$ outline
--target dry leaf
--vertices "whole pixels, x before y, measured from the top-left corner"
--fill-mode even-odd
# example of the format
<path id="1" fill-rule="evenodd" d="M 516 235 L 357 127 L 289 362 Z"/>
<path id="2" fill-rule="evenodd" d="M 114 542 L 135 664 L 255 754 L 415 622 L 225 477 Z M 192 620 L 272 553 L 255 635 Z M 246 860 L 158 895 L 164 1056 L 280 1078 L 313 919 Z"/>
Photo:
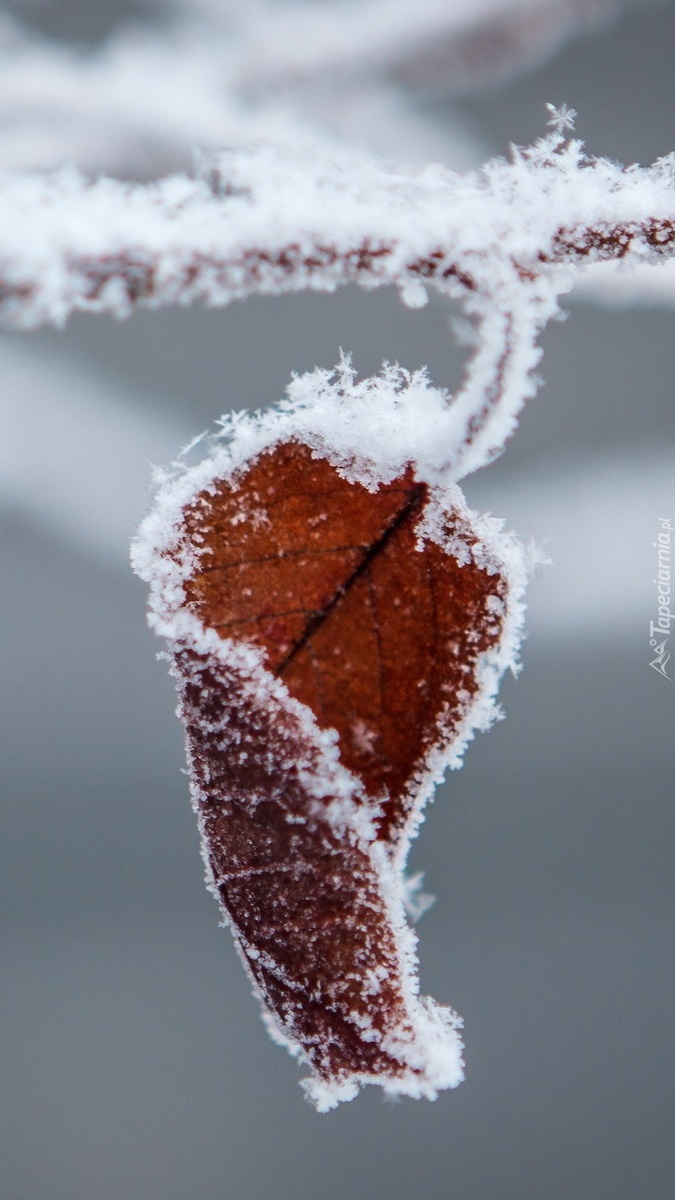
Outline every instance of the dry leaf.
<path id="1" fill-rule="evenodd" d="M 476 685 L 475 662 L 499 637 L 498 611 L 503 611 L 504 581 L 470 561 L 461 565 L 433 541 L 417 547 L 417 530 L 430 489 L 408 472 L 374 492 L 344 480 L 328 462 L 313 459 L 309 448 L 290 442 L 261 455 L 244 475 L 198 497 L 186 513 L 184 538 L 202 552 L 200 566 L 186 584 L 186 601 L 202 622 L 223 636 L 262 647 L 267 668 L 283 681 L 293 697 L 310 708 L 322 728 L 338 730 L 341 762 L 363 782 L 367 796 L 383 805 L 377 836 L 393 843 L 411 814 L 417 774 L 440 735 L 451 736 Z M 449 513 L 445 531 L 448 539 L 459 536 L 467 547 L 476 541 L 465 521 Z"/>
<path id="2" fill-rule="evenodd" d="M 184 483 L 171 535 L 155 556 L 154 584 L 170 641 L 209 878 L 265 1007 L 273 1035 L 314 1068 L 306 1087 L 320 1110 L 353 1096 L 363 1082 L 378 1082 L 390 1091 L 429 1097 L 463 1078 L 457 1015 L 417 993 L 415 937 L 405 921 L 403 866 L 422 806 L 450 760 L 486 716 L 512 611 L 513 573 L 498 564 L 485 521 L 477 528 L 457 489 L 438 488 L 419 476 L 411 464 L 378 485 L 335 465 L 330 456 L 293 437 L 274 440 L 224 470 L 213 469 L 187 499 Z"/>

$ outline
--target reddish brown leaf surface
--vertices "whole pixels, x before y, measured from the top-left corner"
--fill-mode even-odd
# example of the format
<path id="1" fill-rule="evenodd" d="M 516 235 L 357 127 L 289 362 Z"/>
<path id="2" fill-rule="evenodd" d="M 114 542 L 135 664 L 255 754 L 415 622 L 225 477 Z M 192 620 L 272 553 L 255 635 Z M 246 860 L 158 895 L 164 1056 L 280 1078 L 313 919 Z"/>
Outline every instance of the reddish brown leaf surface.
<path id="1" fill-rule="evenodd" d="M 400 865 L 392 851 L 406 843 L 406 824 L 437 752 L 451 744 L 478 688 L 477 662 L 501 636 L 506 581 L 473 562 L 470 549 L 478 541 L 465 515 L 449 510 L 437 538 L 462 547 L 462 566 L 444 546 L 418 535 L 430 498 L 428 485 L 415 479 L 412 469 L 374 490 L 343 478 L 331 464 L 293 440 L 260 453 L 246 468 L 215 482 L 186 505 L 176 553 L 198 563 L 184 584 L 185 608 L 226 647 L 254 644 L 263 654 L 262 677 L 229 651 L 220 656 L 178 640 L 173 649 L 194 789 L 214 887 L 276 1030 L 310 1061 L 318 1077 L 330 1086 L 370 1081 L 396 1081 L 393 1089 L 424 1096 L 460 1080 L 459 1045 L 451 1014 L 416 995 L 413 936 L 403 922 Z M 340 779 L 332 769 L 317 726 L 337 731 Z M 342 800 L 346 778 L 352 815 L 336 821 L 332 805 Z M 364 833 L 360 814 L 368 816 L 373 834 Z"/>
<path id="2" fill-rule="evenodd" d="M 469 562 L 462 566 L 433 541 L 417 547 L 417 527 L 427 499 L 427 485 L 415 481 L 411 471 L 374 492 L 344 479 L 328 461 L 313 458 L 308 448 L 292 441 L 263 454 L 237 482 L 227 481 L 199 497 L 186 515 L 186 536 L 205 549 L 201 567 L 187 585 L 186 596 L 202 621 L 223 636 L 253 642 L 265 651 L 267 665 L 287 686 L 292 696 L 310 707 L 322 727 L 338 730 L 342 763 L 361 778 L 370 797 L 385 800 L 379 837 L 390 840 L 405 822 L 415 773 L 439 738 L 439 721 L 448 739 L 468 696 L 476 692 L 475 666 L 478 656 L 495 643 L 501 629 L 486 601 L 505 592 L 502 579 Z M 467 544 L 476 540 L 463 522 L 448 514 L 447 535 L 460 531 Z"/>
<path id="3" fill-rule="evenodd" d="M 380 1038 L 392 1029 L 414 1043 L 413 1021 L 404 998 L 399 946 L 368 854 L 313 813 L 296 765 L 308 752 L 292 721 L 249 700 L 232 705 L 232 692 L 239 692 L 241 683 L 234 672 L 223 671 L 186 651 L 178 664 L 184 684 L 183 710 L 192 746 L 193 768 L 200 792 L 202 827 L 217 890 L 263 1000 L 273 1012 L 283 1033 L 301 1045 L 321 1079 L 342 1081 L 355 1074 L 397 1076 L 407 1072 L 407 1064 L 383 1049 Z M 375 967 L 381 971 L 381 983 L 369 991 L 363 986 Z M 363 1023 L 379 1036 L 363 1039 Z M 213 728 L 227 732 L 214 740 Z M 265 797 L 252 806 L 251 795 Z"/>

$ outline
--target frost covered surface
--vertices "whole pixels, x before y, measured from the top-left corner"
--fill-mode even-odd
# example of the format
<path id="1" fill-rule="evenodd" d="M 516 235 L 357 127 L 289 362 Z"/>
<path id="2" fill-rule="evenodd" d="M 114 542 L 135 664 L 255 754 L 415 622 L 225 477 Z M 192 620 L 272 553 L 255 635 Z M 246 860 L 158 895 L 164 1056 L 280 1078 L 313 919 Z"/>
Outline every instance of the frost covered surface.
<path id="1" fill-rule="evenodd" d="M 478 174 L 460 177 L 433 165 L 413 177 L 354 160 L 328 161 L 312 151 L 261 147 L 206 159 L 199 177 L 175 176 L 145 187 L 104 180 L 91 184 L 72 171 L 44 178 L 6 176 L 0 185 L 0 206 L 7 217 L 0 233 L 0 318 L 5 325 L 26 328 L 45 323 L 62 324 L 76 309 L 126 316 L 134 307 L 201 302 L 219 306 L 245 296 L 311 289 L 329 291 L 350 282 L 367 288 L 396 285 L 405 303 L 423 305 L 429 288 L 461 298 L 469 315 L 480 323 L 479 346 L 454 406 L 456 439 L 445 444 L 457 477 L 490 460 L 513 429 L 519 409 L 534 389 L 532 371 L 538 360 L 536 337 L 583 264 L 613 260 L 637 264 L 664 260 L 675 248 L 675 167 L 670 157 L 649 168 L 624 169 L 608 161 L 586 159 L 581 142 L 564 140 L 566 113 L 554 114 L 555 131 L 529 150 L 515 151 L 511 162 L 496 160 Z"/>
<path id="2" fill-rule="evenodd" d="M 435 452 L 440 426 L 450 402 L 424 379 L 390 368 L 378 379 L 358 382 L 344 360 L 332 377 L 322 371 L 295 381 L 285 402 L 269 413 L 228 417 L 203 462 L 192 468 L 178 466 L 162 481 L 154 512 L 145 521 L 134 550 L 134 565 L 151 586 L 151 624 L 169 643 L 186 731 L 194 801 L 200 822 L 208 877 L 265 1009 L 272 1035 L 314 1069 L 306 1091 L 321 1112 L 354 1095 L 362 1083 L 378 1083 L 391 1093 L 430 1098 L 463 1078 L 457 1016 L 418 994 L 414 935 L 404 919 L 409 890 L 403 868 L 426 802 L 448 765 L 458 766 L 467 741 L 495 718 L 494 696 L 502 672 L 516 666 L 525 573 L 522 552 L 496 521 L 471 513 Z M 391 660 L 402 657 L 413 697 L 421 685 L 432 689 L 420 710 L 426 723 L 402 764 L 381 759 L 387 743 L 395 759 L 407 736 L 399 719 L 421 724 L 397 684 L 375 684 L 386 712 L 374 719 L 361 663 L 345 661 L 346 675 L 333 679 L 347 637 L 347 660 L 369 654 L 358 642 L 375 593 L 380 613 L 374 632 L 380 676 L 396 678 Z M 414 612 L 426 599 L 413 571 L 434 571 L 438 627 L 427 650 L 449 673 L 434 684 L 423 655 L 418 684 L 407 647 L 420 639 Z M 323 578 L 312 593 L 313 571 L 335 557 L 347 580 L 326 601 Z M 357 544 L 360 522 L 371 528 L 364 547 L 341 546 L 343 510 L 355 487 L 360 499 L 345 519 Z M 286 559 L 305 607 L 325 606 L 304 628 L 293 624 L 298 601 L 290 598 Z M 406 521 L 410 527 L 384 575 L 373 572 Z M 319 624 L 338 609 L 344 607 L 322 649 Z M 366 607 L 348 610 L 366 569 Z M 366 719 L 345 718 L 351 687 Z M 309 701 L 316 670 L 323 680 L 316 702 Z M 309 674 L 295 667 L 309 644 Z M 221 578 L 234 579 L 224 610 Z M 399 631 L 388 652 L 388 621 Z M 444 606 L 460 604 L 444 626 Z M 418 423 L 418 441 L 401 436 Z M 394 738 L 385 732 L 391 704 Z M 452 580 L 467 598 L 455 601 Z M 303 509 L 302 488 L 310 493 L 309 509 Z"/>
<path id="3" fill-rule="evenodd" d="M 673 252 L 675 211 L 674 164 L 670 157 L 649 168 L 623 168 L 606 160 L 585 158 L 582 144 L 554 133 L 531 148 L 515 151 L 512 162 L 496 159 L 479 173 L 461 176 L 434 165 L 412 177 L 355 159 L 330 160 L 309 149 L 281 149 L 269 146 L 220 154 L 204 160 L 198 177 L 174 176 L 144 186 L 103 179 L 93 183 L 70 169 L 45 176 L 4 175 L 0 183 L 0 202 L 5 218 L 0 236 L 3 324 L 25 326 L 62 322 L 79 308 L 125 315 L 137 304 L 151 307 L 200 301 L 218 306 L 247 295 L 304 289 L 330 290 L 349 281 L 369 287 L 397 284 L 413 307 L 424 302 L 424 287 L 500 300 L 502 311 L 521 306 L 530 292 L 544 299 L 570 289 L 572 265 L 612 259 L 659 260 Z"/>

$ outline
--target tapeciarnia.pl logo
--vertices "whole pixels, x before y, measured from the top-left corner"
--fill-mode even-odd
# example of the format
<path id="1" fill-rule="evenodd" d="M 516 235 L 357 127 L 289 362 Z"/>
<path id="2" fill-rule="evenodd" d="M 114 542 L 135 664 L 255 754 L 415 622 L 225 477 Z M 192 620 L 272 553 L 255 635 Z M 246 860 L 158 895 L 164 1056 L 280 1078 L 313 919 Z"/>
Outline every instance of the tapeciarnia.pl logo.
<path id="1" fill-rule="evenodd" d="M 657 577 L 652 581 L 657 584 L 658 606 L 658 616 L 656 621 L 650 621 L 650 643 L 655 655 L 649 665 L 665 678 L 673 681 L 666 669 L 670 658 L 670 652 L 667 648 L 670 636 L 670 623 L 675 617 L 670 608 L 671 594 L 671 539 L 673 527 L 669 518 L 659 518 L 660 529 L 657 542 L 653 544 L 657 551 Z"/>

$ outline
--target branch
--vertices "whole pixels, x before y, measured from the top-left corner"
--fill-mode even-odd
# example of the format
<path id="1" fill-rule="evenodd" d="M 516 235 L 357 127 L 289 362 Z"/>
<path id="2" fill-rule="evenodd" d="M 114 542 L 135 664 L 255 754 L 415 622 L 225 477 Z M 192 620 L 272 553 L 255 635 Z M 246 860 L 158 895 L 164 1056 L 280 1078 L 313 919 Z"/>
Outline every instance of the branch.
<path id="1" fill-rule="evenodd" d="M 213 306 L 255 294 L 279 294 L 307 289 L 329 291 L 351 282 L 367 288 L 397 285 L 405 303 L 424 304 L 427 288 L 461 298 L 469 314 L 481 322 L 480 348 L 469 366 L 465 385 L 448 411 L 447 464 L 456 478 L 484 464 L 502 447 L 526 398 L 533 393 L 532 370 L 539 358 L 534 340 L 583 265 L 603 261 L 659 262 L 675 252 L 675 163 L 669 157 L 648 168 L 623 169 L 605 160 L 587 159 L 579 141 L 566 142 L 558 130 L 528 150 L 515 151 L 512 161 L 495 160 L 479 174 L 461 177 L 434 166 L 413 178 L 354 162 L 331 162 L 308 153 L 265 148 L 207 159 L 198 178 L 175 176 L 144 187 L 105 179 L 92 184 L 72 171 L 45 177 L 5 178 L 0 187 L 0 322 L 11 328 L 63 323 L 75 311 L 108 312 L 121 318 L 136 308 L 203 302 Z"/>

